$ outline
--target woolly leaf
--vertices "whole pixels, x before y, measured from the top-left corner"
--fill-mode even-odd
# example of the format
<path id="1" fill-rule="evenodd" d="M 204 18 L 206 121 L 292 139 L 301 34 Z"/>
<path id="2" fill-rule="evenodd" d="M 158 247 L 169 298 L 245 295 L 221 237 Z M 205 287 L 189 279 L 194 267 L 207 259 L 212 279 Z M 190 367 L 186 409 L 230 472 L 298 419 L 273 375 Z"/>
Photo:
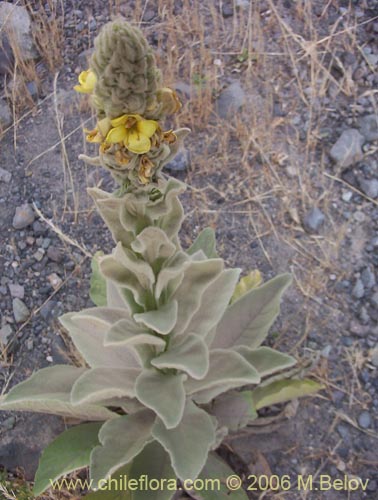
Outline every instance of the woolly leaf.
<path id="1" fill-rule="evenodd" d="M 17 410 L 53 414 L 85 420 L 107 420 L 115 417 L 116 415 L 104 407 L 88 404 L 73 406 L 70 401 L 70 392 L 74 383 L 84 372 L 86 368 L 79 368 L 68 365 L 55 365 L 55 366 L 44 368 L 34 373 L 31 377 L 12 388 L 7 395 L 0 400 L 0 410 Z"/>
<path id="2" fill-rule="evenodd" d="M 297 398 L 313 394 L 321 390 L 323 386 L 315 381 L 308 379 L 298 380 L 300 379 L 283 379 L 264 386 L 259 387 L 250 392 L 251 393 L 255 408 L 258 410 L 265 407 L 284 402 Z"/>
<path id="3" fill-rule="evenodd" d="M 134 251 L 141 254 L 146 261 L 151 265 L 158 260 L 164 260 L 170 258 L 175 253 L 176 249 L 175 245 L 171 242 L 164 231 L 156 227 L 147 227 L 141 232 L 131 246 Z"/>
<path id="4" fill-rule="evenodd" d="M 90 280 L 90 289 L 89 294 L 91 299 L 95 305 L 100 306 L 107 306 L 107 287 L 105 279 L 100 272 L 99 267 L 98 258 L 105 254 L 101 251 L 96 252 L 92 259 L 91 264 L 92 274 Z"/>
<path id="5" fill-rule="evenodd" d="M 175 325 L 177 321 L 178 309 L 178 305 L 176 299 L 162 306 L 159 309 L 145 312 L 146 313 L 134 314 L 134 320 L 138 323 L 142 323 L 148 328 L 149 328 L 155 332 L 165 335 L 171 332 Z"/>
<path id="6" fill-rule="evenodd" d="M 296 360 L 291 356 L 265 346 L 255 349 L 251 349 L 245 346 L 239 346 L 234 349 L 245 358 L 250 364 L 254 366 L 262 378 L 281 370 L 291 367 L 296 364 Z"/>
<path id="7" fill-rule="evenodd" d="M 183 374 L 165 374 L 154 369 L 146 369 L 141 373 L 136 382 L 135 390 L 138 400 L 151 409 L 162 419 L 167 428 L 174 428 L 180 421 L 183 414 L 185 403 L 185 393 L 183 383 Z"/>
<path id="8" fill-rule="evenodd" d="M 94 448 L 91 454 L 90 474 L 95 486 L 102 480 L 106 479 L 114 473 L 121 467 L 129 463 L 136 456 L 140 453 L 147 444 L 153 440 L 151 432 L 154 422 L 156 418 L 154 413 L 148 410 L 142 410 L 135 413 L 117 418 L 104 424 L 101 429 L 99 434 L 99 438 L 101 445 Z"/>
<path id="9" fill-rule="evenodd" d="M 213 229 L 209 227 L 202 230 L 195 240 L 191 246 L 187 251 L 188 254 L 192 255 L 199 250 L 203 250 L 207 258 L 211 259 L 218 257 L 216 250 L 216 244 L 215 233 Z"/>
<path id="10" fill-rule="evenodd" d="M 88 466 L 90 461 L 90 454 L 93 448 L 99 444 L 98 433 L 103 423 L 90 423 L 75 426 L 67 430 L 61 434 L 51 443 L 45 449 L 42 454 L 39 463 L 38 469 L 35 476 L 33 492 L 35 496 L 38 496 L 51 486 L 51 483 L 62 476 L 81 468 Z"/>
<path id="11" fill-rule="evenodd" d="M 165 341 L 157 336 L 146 332 L 148 330 L 143 326 L 137 325 L 134 321 L 126 320 L 120 320 L 111 327 L 105 337 L 104 344 L 105 346 L 110 345 L 118 345 L 133 346 L 143 344 L 147 344 L 164 348 L 165 346 Z"/>
<path id="12" fill-rule="evenodd" d="M 231 299 L 231 303 L 232 303 L 239 299 L 249 291 L 260 286 L 263 280 L 261 274 L 259 270 L 253 270 L 246 276 L 242 278 L 239 282 L 236 287 L 233 295 Z"/>
<path id="13" fill-rule="evenodd" d="M 172 344 L 168 350 L 151 361 L 152 365 L 160 369 L 171 368 L 184 371 L 194 378 L 199 379 L 203 378 L 207 373 L 209 366 L 209 355 L 207 347 L 203 340 L 197 334 L 188 334 L 183 342 L 176 345 Z"/>
<path id="14" fill-rule="evenodd" d="M 86 370 L 73 384 L 71 395 L 71 402 L 75 405 L 85 403 L 96 403 L 110 398 L 127 396 L 131 398 L 135 396 L 135 392 L 134 388 L 136 379 L 140 373 L 140 369 L 131 368 L 119 369 L 104 367 Z"/>
<path id="15" fill-rule="evenodd" d="M 126 346 L 105 346 L 104 343 L 106 335 L 112 324 L 120 320 L 128 317 L 127 311 L 120 309 L 100 308 L 94 308 L 92 309 L 84 310 L 79 313 L 68 313 L 60 317 L 59 319 L 63 326 L 67 329 L 72 340 L 78 350 L 87 362 L 92 368 L 101 367 L 119 368 L 130 367 L 139 368 L 140 364 L 137 360 L 133 351 Z"/>
<path id="16" fill-rule="evenodd" d="M 219 396 L 213 400 L 209 409 L 209 412 L 216 417 L 219 426 L 226 426 L 230 431 L 235 431 L 246 426 L 253 420 L 257 418 L 257 414 L 253 405 L 253 401 L 251 391 L 244 391 L 240 392 L 234 391 L 230 391 Z"/>
<path id="17" fill-rule="evenodd" d="M 235 490 L 229 490 L 227 487 L 227 478 L 234 475 L 235 473 L 216 453 L 211 452 L 204 467 L 198 477 L 204 481 L 213 480 L 220 485 L 220 489 L 202 488 L 198 492 L 195 488 L 188 490 L 188 494 L 193 496 L 197 500 L 248 500 L 248 496 L 242 488 Z"/>
<path id="18" fill-rule="evenodd" d="M 220 394 L 227 391 L 229 389 L 239 387 L 243 385 L 257 383 L 260 381 L 260 377 L 255 368 L 251 365 L 239 354 L 233 351 L 218 349 L 210 352 L 210 366 L 207 375 L 201 380 L 188 379 L 185 383 L 185 387 L 188 395 L 193 395 L 193 399 L 197 402 L 203 404 L 207 403 Z"/>
<path id="19" fill-rule="evenodd" d="M 292 280 L 291 275 L 285 274 L 276 277 L 259 287 L 251 290 L 231 305 L 226 311 L 217 328 L 216 334 L 212 344 L 212 348 L 227 348 L 239 345 L 244 345 L 251 348 L 255 348 L 259 347 L 266 337 L 271 326 L 274 322 L 279 312 L 281 296 Z"/>
<path id="20" fill-rule="evenodd" d="M 197 407 L 192 401 L 188 400 L 185 409 L 182 420 L 174 429 L 167 429 L 161 420 L 157 420 L 152 430 L 153 437 L 160 443 L 170 455 L 173 468 L 178 478 L 183 479 L 190 479 L 194 480 L 199 474 L 206 462 L 209 451 L 215 440 L 215 428 L 211 417 L 203 410 Z"/>

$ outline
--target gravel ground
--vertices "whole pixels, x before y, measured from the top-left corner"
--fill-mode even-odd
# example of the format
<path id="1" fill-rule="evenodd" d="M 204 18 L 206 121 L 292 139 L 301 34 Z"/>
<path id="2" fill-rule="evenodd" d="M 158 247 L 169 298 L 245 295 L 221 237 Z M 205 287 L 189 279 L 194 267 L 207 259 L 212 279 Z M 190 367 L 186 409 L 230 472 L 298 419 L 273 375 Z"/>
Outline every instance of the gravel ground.
<path id="1" fill-rule="evenodd" d="M 251 87 L 242 51 L 238 59 L 224 51 L 218 85 L 212 96 L 213 109 L 223 116 L 253 107 L 252 121 L 256 131 L 259 106 L 269 105 L 268 123 L 275 132 L 277 151 L 262 150 L 256 142 L 242 161 L 238 147 L 252 141 L 236 121 L 225 147 L 214 113 L 208 114 L 207 132 L 199 126 L 194 127 L 185 151 L 171 167 L 170 173 L 191 184 L 182 201 L 188 214 L 182 233 L 183 244 L 187 246 L 203 226 L 210 224 L 216 229 L 219 251 L 229 265 L 262 271 L 265 279 L 286 271 L 294 271 L 295 283 L 284 299 L 280 318 L 272 333 L 269 343 L 296 355 L 300 360 L 317 359 L 312 375 L 326 386 L 324 392 L 288 407 L 285 414 L 265 428 L 254 429 L 252 435 L 233 439 L 221 452 L 244 476 L 271 474 L 290 478 L 290 492 L 270 492 L 263 498 L 318 499 L 377 499 L 378 377 L 378 127 L 377 123 L 378 11 L 376 1 L 357 2 L 312 2 L 311 10 L 320 38 L 327 37 L 336 22 L 339 32 L 352 17 L 356 22 L 353 46 L 339 47 L 336 40 L 322 55 L 322 66 L 331 74 L 327 91 L 311 99 L 311 86 L 296 84 L 307 80 L 300 72 L 315 70 L 307 60 L 298 57 L 297 74 L 290 69 L 290 58 L 283 60 L 273 83 L 257 75 Z M 56 320 L 60 314 L 92 305 L 88 295 L 90 255 L 100 248 L 108 252 L 113 244 L 85 192 L 86 185 L 99 185 L 112 191 L 112 180 L 102 172 L 89 169 L 76 159 L 84 147 L 81 127 L 91 116 L 72 88 L 78 73 L 85 66 L 88 48 L 101 25 L 109 19 L 110 11 L 99 2 L 65 2 L 63 62 L 53 97 L 53 76 L 46 72 L 38 92 L 36 109 L 18 124 L 16 138 L 11 128 L 1 139 L 0 167 L 0 343 L 9 345 L 0 360 L 0 387 L 26 379 L 36 368 L 72 361 L 72 351 Z M 23 466 L 27 479 L 32 479 L 40 449 L 65 427 L 60 418 L 16 413 L 0 414 L 0 464 L 10 470 Z M 289 2 L 257 2 L 262 27 L 271 34 L 264 47 L 268 54 L 283 50 L 274 8 L 287 28 L 307 39 L 311 36 L 300 23 L 297 9 Z M 161 7 L 147 1 L 142 25 L 161 59 L 168 51 L 160 26 L 171 26 Z M 248 12 L 248 2 L 224 2 L 215 8 L 232 45 L 233 23 L 242 11 Z M 328 488 L 328 480 L 368 479 L 366 490 L 349 491 L 335 483 Z M 193 87 L 184 77 L 175 83 L 185 102 L 193 93 Z M 208 38 L 212 36 L 212 9 L 201 8 Z M 32 204 L 73 242 L 61 238 L 38 214 Z M 130 1 L 122 13 L 130 20 L 139 6 Z M 267 190 L 283 189 L 277 179 L 285 181 L 285 195 L 265 196 Z M 251 498 L 260 498 L 252 477 L 246 480 Z M 189 2 L 175 2 L 174 12 L 178 20 Z M 313 478 L 313 491 L 303 491 L 303 479 Z M 337 86 L 350 84 L 351 93 L 339 92 Z M 61 133 L 68 134 L 64 150 L 59 143 Z M 265 417 L 277 415 L 282 408 L 273 408 Z M 182 44 L 197 55 L 189 39 Z M 43 2 L 35 2 L 34 9 L 47 9 Z M 245 170 L 250 158 L 254 170 Z M 271 98 L 277 85 L 277 100 Z M 313 142 L 312 156 L 306 155 Z M 261 201 L 247 200 L 260 195 Z"/>

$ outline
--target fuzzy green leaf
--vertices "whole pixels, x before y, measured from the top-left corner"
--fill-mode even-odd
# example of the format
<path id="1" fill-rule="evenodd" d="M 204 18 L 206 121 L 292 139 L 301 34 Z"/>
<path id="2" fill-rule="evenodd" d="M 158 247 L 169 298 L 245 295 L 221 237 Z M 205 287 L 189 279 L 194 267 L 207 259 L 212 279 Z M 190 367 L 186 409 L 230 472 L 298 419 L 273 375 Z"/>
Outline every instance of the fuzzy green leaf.
<path id="1" fill-rule="evenodd" d="M 75 381 L 85 372 L 85 368 L 79 368 L 68 365 L 55 365 L 55 366 L 44 368 L 34 373 L 31 377 L 12 388 L 6 396 L 0 399 L 0 410 L 12 410 L 31 411 L 58 415 L 85 420 L 107 420 L 115 417 L 115 414 L 103 407 L 91 404 L 73 406 L 70 400 L 70 392 Z"/>
<path id="2" fill-rule="evenodd" d="M 229 430 L 234 431 L 244 427 L 257 418 L 257 414 L 253 404 L 253 401 L 251 391 L 244 391 L 240 392 L 234 391 L 230 391 L 215 398 L 210 407 L 209 412 L 216 417 L 219 426 L 226 426 Z"/>
<path id="3" fill-rule="evenodd" d="M 216 453 L 212 452 L 209 455 L 205 465 L 198 477 L 203 480 L 206 481 L 213 479 L 217 487 L 213 489 L 211 488 L 204 488 L 198 491 L 194 489 L 187 490 L 188 494 L 193 494 L 193 497 L 197 500 L 248 500 L 248 496 L 243 489 L 234 490 L 229 490 L 227 487 L 227 478 L 235 474 L 235 473 Z M 218 483 L 220 487 L 218 490 Z"/>
<path id="4" fill-rule="evenodd" d="M 212 228 L 209 227 L 202 230 L 195 240 L 191 246 L 187 251 L 188 254 L 192 255 L 199 250 L 201 250 L 205 253 L 206 257 L 210 259 L 218 257 L 216 250 L 216 242 L 215 233 Z"/>
<path id="5" fill-rule="evenodd" d="M 296 364 L 296 359 L 291 356 L 265 346 L 255 349 L 251 349 L 245 346 L 238 346 L 235 350 L 245 358 L 248 362 L 254 366 L 262 378 L 281 370 L 291 367 Z"/>
<path id="6" fill-rule="evenodd" d="M 169 350 L 151 360 L 151 364 L 157 368 L 161 369 L 168 368 L 172 368 L 186 372 L 192 377 L 196 379 L 202 379 L 206 374 L 209 367 L 209 355 L 207 346 L 201 338 L 195 334 L 188 334 L 182 343 L 170 346 Z"/>
<path id="7" fill-rule="evenodd" d="M 155 263 L 159 260 L 165 260 L 171 257 L 175 253 L 176 249 L 175 245 L 171 242 L 165 232 L 159 228 L 151 226 L 144 229 L 137 237 L 131 246 L 134 252 L 141 254 L 146 261 L 151 265 Z"/>
<path id="8" fill-rule="evenodd" d="M 172 429 L 167 429 L 161 420 L 157 420 L 152 430 L 153 437 L 160 443 L 170 455 L 173 469 L 178 477 L 183 480 L 188 479 L 194 480 L 199 474 L 206 462 L 209 451 L 215 440 L 215 430 L 212 418 L 203 410 L 197 407 L 192 401 L 188 400 L 185 409 L 182 419 L 178 426 Z"/>
<path id="9" fill-rule="evenodd" d="M 110 398 L 117 398 L 125 396 L 132 398 L 136 395 L 134 389 L 136 378 L 140 373 L 140 369 L 130 368 L 120 369 L 105 367 L 86 370 L 73 385 L 71 393 L 71 401 L 74 405 L 86 403 L 98 403 Z"/>
<path id="10" fill-rule="evenodd" d="M 230 389 L 242 386 L 243 385 L 257 383 L 261 380 L 257 370 L 245 360 L 241 355 L 236 352 L 228 350 L 217 349 L 210 352 L 210 367 L 206 376 L 201 380 L 188 379 L 185 383 L 185 387 L 188 395 L 193 395 L 193 400 L 204 405 L 220 394 Z"/>
<path id="11" fill-rule="evenodd" d="M 113 324 L 122 319 L 128 319 L 129 315 L 126 309 L 98 308 L 86 309 L 78 313 L 67 313 L 59 318 L 62 325 L 67 329 L 70 336 L 77 349 L 92 368 L 101 367 L 121 368 L 128 367 L 138 368 L 140 364 L 132 350 L 126 346 L 106 346 L 104 345 L 107 332 Z"/>
<path id="12" fill-rule="evenodd" d="M 321 390 L 323 386 L 315 381 L 308 379 L 301 380 L 299 379 L 283 379 L 272 383 L 265 386 L 259 387 L 251 391 L 252 397 L 256 410 L 293 399 L 313 394 Z"/>
<path id="13" fill-rule="evenodd" d="M 148 410 L 142 410 L 135 413 L 117 418 L 104 424 L 101 429 L 99 434 L 99 438 L 101 445 L 94 448 L 91 454 L 90 472 L 94 485 L 102 484 L 98 482 L 106 479 L 116 472 L 121 467 L 127 464 L 133 460 L 153 438 L 151 432 L 156 417 L 154 413 Z"/>
<path id="14" fill-rule="evenodd" d="M 171 332 L 175 325 L 177 321 L 178 309 L 178 305 L 176 299 L 162 306 L 158 310 L 153 310 L 138 314 L 134 314 L 134 320 L 138 323 L 142 323 L 148 328 L 154 331 L 163 335 L 166 335 Z"/>
<path id="15" fill-rule="evenodd" d="M 107 306 L 107 288 L 106 281 L 104 277 L 100 272 L 98 258 L 105 254 L 101 251 L 98 252 L 96 252 L 92 259 L 91 264 L 92 274 L 90 280 L 90 289 L 89 294 L 91 299 L 96 306 Z"/>
<path id="16" fill-rule="evenodd" d="M 35 477 L 34 490 L 33 488 L 34 495 L 38 496 L 51 486 L 51 483 L 64 475 L 68 474 L 73 471 L 88 466 L 90 461 L 90 454 L 93 448 L 99 444 L 98 433 L 103 423 L 90 423 L 78 425 L 67 430 L 61 434 L 43 451 Z"/>
<path id="17" fill-rule="evenodd" d="M 111 327 L 105 337 L 104 344 L 105 346 L 110 345 L 117 345 L 134 346 L 142 344 L 147 344 L 165 348 L 165 341 L 157 336 L 150 333 L 146 333 L 147 328 L 139 325 L 132 320 L 120 320 Z"/>
<path id="18" fill-rule="evenodd" d="M 291 276 L 287 274 L 278 276 L 259 287 L 251 290 L 231 305 L 226 311 L 217 328 L 216 334 L 212 344 L 212 348 L 227 348 L 239 345 L 244 345 L 251 348 L 255 348 L 259 347 L 266 337 L 271 326 L 274 322 L 279 312 L 280 301 L 283 293 L 290 284 L 292 280 Z"/>
<path id="19" fill-rule="evenodd" d="M 141 373 L 136 382 L 135 390 L 137 399 L 146 406 L 154 411 L 162 420 L 167 428 L 172 428 L 178 425 L 182 417 L 185 405 L 185 392 L 183 384 L 183 379 L 184 375 L 180 374 L 165 374 L 154 369 L 146 369 Z"/>

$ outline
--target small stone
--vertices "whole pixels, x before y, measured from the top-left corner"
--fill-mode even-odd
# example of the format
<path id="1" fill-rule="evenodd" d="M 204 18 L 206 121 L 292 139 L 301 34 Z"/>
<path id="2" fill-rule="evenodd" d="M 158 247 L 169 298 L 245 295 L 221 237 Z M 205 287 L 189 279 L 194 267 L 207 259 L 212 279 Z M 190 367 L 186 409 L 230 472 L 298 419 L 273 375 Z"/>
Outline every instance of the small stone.
<path id="1" fill-rule="evenodd" d="M 53 363 L 53 359 L 52 356 L 47 356 L 46 359 L 46 361 L 50 362 L 48 363 Z"/>
<path id="2" fill-rule="evenodd" d="M 178 152 L 178 153 L 166 166 L 165 164 L 165 168 L 171 171 L 184 171 L 188 169 L 190 161 L 189 160 L 189 154 L 187 150 L 182 150 Z"/>
<path id="3" fill-rule="evenodd" d="M 370 355 L 372 365 L 378 368 L 378 344 L 376 344 L 376 346 L 371 350 Z"/>
<path id="4" fill-rule="evenodd" d="M 376 283 L 376 280 L 374 272 L 371 267 L 367 267 L 362 271 L 361 275 L 361 279 L 363 283 L 363 284 L 366 288 L 370 289 L 374 287 Z"/>
<path id="5" fill-rule="evenodd" d="M 298 171 L 296 167 L 290 165 L 286 167 L 286 172 L 289 178 L 294 178 L 298 176 Z"/>
<path id="6" fill-rule="evenodd" d="M 144 14 L 143 17 L 143 21 L 146 22 L 151 22 L 154 18 L 156 14 L 154 10 L 152 9 L 147 9 Z"/>
<path id="7" fill-rule="evenodd" d="M 53 273 L 48 276 L 48 280 L 54 290 L 58 289 L 62 283 L 64 281 L 55 273 Z"/>
<path id="8" fill-rule="evenodd" d="M 12 300 L 13 310 L 14 317 L 16 322 L 19 323 L 26 321 L 29 317 L 30 313 L 29 310 L 23 301 L 18 298 L 16 298 Z"/>
<path id="9" fill-rule="evenodd" d="M 31 97 L 34 101 L 37 101 L 38 99 L 38 87 L 36 81 L 26 82 L 26 87 Z"/>
<path id="10" fill-rule="evenodd" d="M 14 284 L 10 283 L 9 285 L 8 283 L 9 290 L 12 297 L 15 298 L 23 299 L 25 293 L 24 288 L 22 285 Z"/>
<path id="11" fill-rule="evenodd" d="M 5 129 L 11 125 L 13 121 L 13 116 L 8 104 L 4 99 L 0 99 L 0 129 Z"/>
<path id="12" fill-rule="evenodd" d="M 306 231 L 311 232 L 316 232 L 321 226 L 324 222 L 325 221 L 325 217 L 321 210 L 316 207 L 315 207 L 309 211 L 305 216 L 303 220 L 303 225 Z"/>
<path id="13" fill-rule="evenodd" d="M 237 112 L 245 104 L 246 100 L 245 93 L 239 81 L 235 81 L 222 91 L 216 103 L 216 107 L 219 117 L 224 119 L 229 118 Z"/>
<path id="14" fill-rule="evenodd" d="M 222 16 L 225 18 L 232 17 L 234 13 L 232 4 L 228 3 L 224 3 L 222 7 Z"/>
<path id="15" fill-rule="evenodd" d="M 35 218 L 35 213 L 32 206 L 26 203 L 16 208 L 15 215 L 13 219 L 13 227 L 16 229 L 22 229 L 28 226 L 34 222 Z"/>
<path id="16" fill-rule="evenodd" d="M 27 236 L 26 239 L 26 243 L 30 246 L 32 246 L 35 242 L 35 238 L 31 236 Z"/>
<path id="17" fill-rule="evenodd" d="M 349 203 L 351 200 L 353 196 L 353 192 L 351 191 L 344 191 L 342 195 L 342 200 L 345 202 Z"/>
<path id="18" fill-rule="evenodd" d="M 46 251 L 42 248 L 38 248 L 38 249 L 33 255 L 34 259 L 38 261 L 39 262 L 43 259 L 45 252 Z"/>
<path id="19" fill-rule="evenodd" d="M 374 179 L 370 180 L 363 179 L 359 181 L 359 183 L 361 189 L 367 196 L 373 199 L 374 199 L 378 198 L 378 180 Z"/>
<path id="20" fill-rule="evenodd" d="M 365 138 L 368 142 L 372 141 L 376 141 L 378 138 L 378 115 L 366 115 L 361 118 L 359 123 L 360 127 L 360 132 Z"/>
<path id="21" fill-rule="evenodd" d="M 29 351 L 33 350 L 34 344 L 33 340 L 34 339 L 31 338 L 27 339 L 26 343 L 26 347 L 28 351 Z"/>
<path id="22" fill-rule="evenodd" d="M 0 182 L 8 183 L 11 181 L 12 175 L 11 173 L 6 170 L 2 168 L 0 168 Z M 1 122 L 1 117 L 0 120 Z"/>
<path id="23" fill-rule="evenodd" d="M 9 430 L 13 429 L 16 423 L 16 417 L 14 416 L 10 416 L 2 422 L 1 427 L 4 430 Z"/>
<path id="24" fill-rule="evenodd" d="M 364 213 L 360 211 L 356 211 L 355 213 L 354 211 L 353 217 L 355 221 L 363 223 L 366 219 L 366 217 Z"/>
<path id="25" fill-rule="evenodd" d="M 0 344 L 6 345 L 12 333 L 12 329 L 10 325 L 9 324 L 5 324 L 0 330 Z"/>
<path id="26" fill-rule="evenodd" d="M 370 427 L 371 423 L 371 418 L 370 414 L 366 411 L 363 411 L 358 417 L 358 423 L 361 428 L 366 429 Z"/>
<path id="27" fill-rule="evenodd" d="M 362 146 L 364 142 L 364 138 L 357 129 L 348 129 L 343 132 L 330 151 L 331 158 L 342 168 L 347 168 L 362 160 L 363 157 Z"/>
<path id="28" fill-rule="evenodd" d="M 373 307 L 378 308 L 378 291 L 376 292 L 371 296 L 370 301 Z"/>
<path id="29" fill-rule="evenodd" d="M 361 325 L 359 322 L 352 320 L 349 327 L 349 331 L 353 334 L 359 337 L 364 337 L 368 334 L 369 330 L 369 327 L 364 325 Z"/>
<path id="30" fill-rule="evenodd" d="M 45 225 L 38 221 L 35 221 L 33 224 L 33 231 L 35 235 L 36 236 L 40 236 L 45 234 L 48 228 Z"/>
<path id="31" fill-rule="evenodd" d="M 40 313 L 42 317 L 43 317 L 45 321 L 48 321 L 53 318 L 56 314 L 55 306 L 56 307 L 57 306 L 57 302 L 53 300 L 51 300 L 44 304 L 40 310 Z"/>
<path id="32" fill-rule="evenodd" d="M 358 299 L 361 299 L 365 294 L 365 289 L 363 281 L 361 279 L 357 279 L 357 280 L 352 291 L 352 296 Z"/>
<path id="33" fill-rule="evenodd" d="M 47 250 L 47 255 L 49 259 L 55 262 L 60 263 L 63 259 L 64 255 L 62 250 L 61 249 L 54 246 L 49 246 L 49 247 Z"/>

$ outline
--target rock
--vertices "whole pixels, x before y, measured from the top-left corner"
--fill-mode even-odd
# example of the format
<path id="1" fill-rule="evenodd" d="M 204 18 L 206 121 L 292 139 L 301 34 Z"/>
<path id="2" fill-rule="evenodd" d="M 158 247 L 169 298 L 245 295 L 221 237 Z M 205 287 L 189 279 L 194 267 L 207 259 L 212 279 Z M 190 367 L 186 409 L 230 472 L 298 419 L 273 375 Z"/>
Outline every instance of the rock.
<path id="1" fill-rule="evenodd" d="M 28 226 L 34 222 L 35 218 L 35 213 L 32 206 L 29 204 L 24 204 L 16 208 L 15 215 L 13 219 L 13 227 L 16 229 L 22 229 Z"/>
<path id="2" fill-rule="evenodd" d="M 189 158 L 189 154 L 187 150 L 184 149 L 179 151 L 177 155 L 163 168 L 165 168 L 171 171 L 184 171 L 188 169 L 190 162 Z"/>
<path id="3" fill-rule="evenodd" d="M 9 183 L 11 179 L 12 175 L 11 173 L 6 170 L 2 168 L 0 168 L 0 182 Z"/>
<path id="4" fill-rule="evenodd" d="M 232 17 L 234 13 L 233 6 L 232 4 L 227 2 L 222 5 L 222 16 L 225 18 Z"/>
<path id="5" fill-rule="evenodd" d="M 344 191 L 342 194 L 342 200 L 345 202 L 349 203 L 351 200 L 353 196 L 353 192 L 351 191 Z"/>
<path id="6" fill-rule="evenodd" d="M 366 289 L 367 288 L 370 289 L 374 287 L 376 283 L 376 280 L 374 272 L 371 267 L 367 267 L 362 271 L 361 276 L 361 280 Z"/>
<path id="7" fill-rule="evenodd" d="M 239 81 L 235 81 L 222 91 L 216 102 L 216 109 L 219 116 L 224 119 L 229 118 L 236 114 L 241 107 L 245 104 L 246 100 L 245 93 Z"/>
<path id="8" fill-rule="evenodd" d="M 378 368 L 378 344 L 376 344 L 376 345 L 372 350 L 370 355 L 371 359 L 371 363 L 374 364 L 372 365 Z"/>
<path id="9" fill-rule="evenodd" d="M 56 273 L 53 273 L 48 276 L 48 280 L 53 289 L 56 290 L 60 287 L 63 281 Z"/>
<path id="10" fill-rule="evenodd" d="M 36 262 L 41 262 L 44 256 L 45 252 L 46 251 L 42 248 L 38 248 L 36 252 L 33 255 L 34 259 L 38 261 Z"/>
<path id="11" fill-rule="evenodd" d="M 35 102 L 36 100 L 37 102 L 39 93 L 38 90 L 38 86 L 36 82 L 35 81 L 31 81 L 26 83 L 26 87 L 31 97 Z"/>
<path id="12" fill-rule="evenodd" d="M 321 210 L 316 207 L 315 207 L 309 211 L 305 216 L 303 220 L 303 225 L 306 231 L 311 232 L 309 233 L 315 232 L 319 229 L 324 222 L 325 221 L 325 217 Z"/>
<path id="13" fill-rule="evenodd" d="M 378 180 L 374 179 L 370 180 L 363 179 L 359 181 L 359 183 L 361 189 L 367 196 L 373 199 L 374 199 L 378 198 Z"/>
<path id="14" fill-rule="evenodd" d="M 35 236 L 39 236 L 43 235 L 47 232 L 48 228 L 46 225 L 38 221 L 35 221 L 33 224 L 33 231 L 35 235 Z"/>
<path id="15" fill-rule="evenodd" d="M 23 286 L 17 284 L 9 283 L 8 285 L 10 293 L 13 298 L 17 298 L 22 299 L 24 298 L 25 291 Z"/>
<path id="16" fill-rule="evenodd" d="M 40 310 L 40 313 L 43 318 L 46 322 L 48 322 L 53 318 L 58 315 L 57 308 L 57 302 L 53 300 L 51 300 L 44 304 Z"/>
<path id="17" fill-rule="evenodd" d="M 6 74 L 10 72 L 14 66 L 14 59 L 12 49 L 7 38 L 4 36 L 0 38 L 0 74 Z"/>
<path id="18" fill-rule="evenodd" d="M 378 292 L 375 292 L 370 299 L 370 301 L 373 307 L 378 308 Z"/>
<path id="19" fill-rule="evenodd" d="M 8 431 L 14 428 L 16 421 L 16 417 L 14 416 L 10 416 L 2 422 L 1 427 L 3 430 Z"/>
<path id="20" fill-rule="evenodd" d="M 366 219 L 366 218 L 365 214 L 361 211 L 355 211 L 353 215 L 354 220 L 361 223 L 365 221 Z"/>
<path id="21" fill-rule="evenodd" d="M 80 53 L 78 57 L 78 63 L 81 69 L 82 68 L 83 69 L 88 67 L 89 65 L 89 61 L 93 53 L 93 48 L 89 48 L 91 49 L 87 49 Z"/>
<path id="22" fill-rule="evenodd" d="M 373 114 L 367 115 L 359 119 L 359 130 L 362 135 L 368 142 L 373 141 L 378 139 L 378 115 Z"/>
<path id="23" fill-rule="evenodd" d="M 13 5 L 7 2 L 3 1 L 0 4 L 0 31 L 6 34 L 9 40 L 14 37 L 17 48 L 17 56 L 24 60 L 34 59 L 39 56 L 35 47 L 32 33 L 31 20 L 26 8 L 22 6 Z"/>
<path id="24" fill-rule="evenodd" d="M 361 325 L 359 322 L 355 321 L 351 321 L 349 328 L 349 331 L 353 334 L 361 338 L 366 336 L 369 332 L 369 327 L 364 325 Z"/>
<path id="25" fill-rule="evenodd" d="M 359 424 L 361 428 L 366 429 L 370 427 L 371 423 L 371 418 L 370 414 L 367 411 L 363 411 L 358 417 L 358 424 Z"/>
<path id="26" fill-rule="evenodd" d="M 12 302 L 13 310 L 14 317 L 16 322 L 19 323 L 26 321 L 29 317 L 30 313 L 29 310 L 25 304 L 22 300 L 18 298 L 14 298 Z"/>
<path id="27" fill-rule="evenodd" d="M 2 99 L 0 99 L 0 129 L 5 129 L 11 125 L 13 121 L 13 118 L 12 113 L 6 100 Z"/>
<path id="28" fill-rule="evenodd" d="M 343 132 L 330 151 L 331 158 L 342 168 L 347 168 L 356 163 L 362 160 L 363 157 L 362 146 L 364 142 L 364 138 L 357 129 L 348 129 Z"/>
<path id="29" fill-rule="evenodd" d="M 55 262 L 59 263 L 63 260 L 64 256 L 64 254 L 62 250 L 61 249 L 54 246 L 49 246 L 49 248 L 47 250 L 47 255 L 49 259 Z"/>
<path id="30" fill-rule="evenodd" d="M 354 298 L 361 299 L 365 294 L 365 289 L 363 281 L 361 279 L 357 279 L 352 291 L 352 295 Z"/>
<path id="31" fill-rule="evenodd" d="M 9 339 L 12 334 L 12 329 L 10 325 L 9 324 L 5 324 L 0 330 L 0 344 L 6 345 Z"/>
<path id="32" fill-rule="evenodd" d="M 23 416 L 21 421 L 16 424 L 14 428 L 1 434 L 1 454 L 0 461 L 2 466 L 7 470 L 11 471 L 20 468 L 24 470 L 26 480 L 33 480 L 42 450 L 58 435 L 65 430 L 65 425 L 63 419 L 59 417 L 39 414 L 28 414 Z"/>

